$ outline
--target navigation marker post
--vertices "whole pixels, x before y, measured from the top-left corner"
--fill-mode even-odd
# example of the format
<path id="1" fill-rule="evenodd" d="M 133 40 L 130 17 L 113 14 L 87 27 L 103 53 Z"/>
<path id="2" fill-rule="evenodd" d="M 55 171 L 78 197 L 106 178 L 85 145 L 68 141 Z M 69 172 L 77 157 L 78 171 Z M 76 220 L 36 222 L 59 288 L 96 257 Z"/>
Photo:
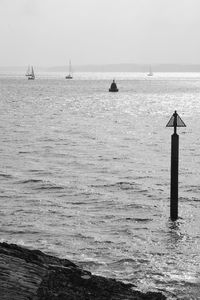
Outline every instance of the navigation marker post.
<path id="1" fill-rule="evenodd" d="M 174 113 L 167 124 L 166 127 L 174 127 L 174 132 L 171 136 L 171 176 L 170 197 L 170 217 L 172 221 L 174 221 L 178 219 L 178 172 L 179 152 L 179 136 L 177 133 L 177 127 L 186 127 L 185 123 L 182 120 L 175 110 L 175 112 Z"/>

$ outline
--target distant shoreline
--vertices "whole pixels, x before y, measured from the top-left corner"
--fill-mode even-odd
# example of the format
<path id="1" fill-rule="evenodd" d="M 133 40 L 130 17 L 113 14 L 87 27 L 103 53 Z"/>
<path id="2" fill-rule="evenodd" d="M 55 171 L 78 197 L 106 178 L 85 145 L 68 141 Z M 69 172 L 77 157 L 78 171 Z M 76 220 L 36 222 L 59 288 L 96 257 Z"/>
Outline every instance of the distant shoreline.
<path id="1" fill-rule="evenodd" d="M 130 64 L 126 63 L 124 64 L 112 64 L 94 65 L 90 64 L 86 65 L 74 65 L 72 69 L 76 72 L 137 72 L 148 73 L 149 69 L 149 65 L 147 64 Z M 200 72 L 200 64 L 151 64 L 152 71 L 155 72 Z M 67 67 L 65 66 L 49 66 L 45 67 L 43 66 L 35 65 L 38 71 L 51 72 L 67 72 Z M 27 67 L 28 66 L 0 66 L 0 72 L 19 71 L 23 71 L 24 73 Z"/>

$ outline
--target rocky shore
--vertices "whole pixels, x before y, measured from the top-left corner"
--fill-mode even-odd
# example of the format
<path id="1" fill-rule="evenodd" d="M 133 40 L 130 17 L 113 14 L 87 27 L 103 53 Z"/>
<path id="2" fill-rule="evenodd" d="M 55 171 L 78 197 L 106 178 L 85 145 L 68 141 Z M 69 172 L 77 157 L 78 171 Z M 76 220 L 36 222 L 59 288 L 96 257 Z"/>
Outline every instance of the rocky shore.
<path id="1" fill-rule="evenodd" d="M 70 261 L 65 259 L 61 259 L 45 254 L 38 250 L 31 250 L 14 244 L 0 243 L 0 299 L 3 300 L 121 300 L 163 300 L 167 298 L 162 294 L 154 292 L 149 292 L 145 294 L 139 291 L 137 291 L 134 285 L 122 283 L 113 279 L 93 275 L 88 271 L 82 269 Z"/>

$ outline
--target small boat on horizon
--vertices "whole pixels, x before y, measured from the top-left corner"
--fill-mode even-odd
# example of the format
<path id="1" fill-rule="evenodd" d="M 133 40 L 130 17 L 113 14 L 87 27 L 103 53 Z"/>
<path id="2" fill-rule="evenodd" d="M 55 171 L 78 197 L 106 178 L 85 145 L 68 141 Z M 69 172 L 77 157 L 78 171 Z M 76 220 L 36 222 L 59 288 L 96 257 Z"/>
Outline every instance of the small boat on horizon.
<path id="1" fill-rule="evenodd" d="M 148 72 L 147 76 L 153 76 L 153 74 L 151 66 L 149 66 L 149 74 Z"/>
<path id="2" fill-rule="evenodd" d="M 109 89 L 109 92 L 118 92 L 118 90 L 117 86 L 115 82 L 115 81 L 114 79 Z"/>
<path id="3" fill-rule="evenodd" d="M 28 66 L 28 67 L 27 71 L 25 75 L 28 79 L 29 80 L 34 80 L 35 78 L 35 76 L 33 66 Z"/>
<path id="4" fill-rule="evenodd" d="M 65 79 L 73 79 L 72 73 L 71 60 L 69 62 L 69 72 L 67 76 L 65 76 Z"/>

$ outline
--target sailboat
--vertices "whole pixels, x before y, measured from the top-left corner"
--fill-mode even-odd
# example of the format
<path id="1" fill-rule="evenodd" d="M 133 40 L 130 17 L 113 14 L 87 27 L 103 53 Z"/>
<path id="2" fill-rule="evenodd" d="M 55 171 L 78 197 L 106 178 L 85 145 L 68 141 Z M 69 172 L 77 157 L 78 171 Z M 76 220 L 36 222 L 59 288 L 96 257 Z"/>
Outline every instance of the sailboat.
<path id="1" fill-rule="evenodd" d="M 153 76 L 153 74 L 151 66 L 149 66 L 149 74 L 148 72 L 147 76 Z"/>
<path id="2" fill-rule="evenodd" d="M 65 79 L 72 79 L 73 78 L 72 73 L 71 61 L 69 61 L 69 73 L 66 77 L 65 75 Z"/>
<path id="3" fill-rule="evenodd" d="M 27 75 L 28 80 L 34 80 L 35 78 L 35 76 L 33 66 L 30 67 L 29 65 L 26 73 L 26 77 Z"/>

